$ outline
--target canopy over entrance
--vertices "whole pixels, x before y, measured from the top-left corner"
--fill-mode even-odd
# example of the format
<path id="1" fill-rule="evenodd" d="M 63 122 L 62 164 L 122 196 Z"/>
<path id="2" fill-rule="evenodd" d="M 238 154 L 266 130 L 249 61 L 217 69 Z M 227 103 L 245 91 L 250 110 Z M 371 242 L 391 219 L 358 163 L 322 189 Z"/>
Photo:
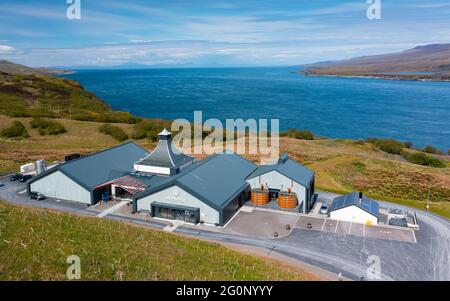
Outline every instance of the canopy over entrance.
<path id="1" fill-rule="evenodd" d="M 134 194 L 140 191 L 146 190 L 145 189 L 149 186 L 144 183 L 130 176 L 126 175 L 117 179 L 107 182 L 101 185 L 96 187 L 96 189 L 114 185 L 114 186 L 119 187 L 124 190 L 131 194 Z"/>

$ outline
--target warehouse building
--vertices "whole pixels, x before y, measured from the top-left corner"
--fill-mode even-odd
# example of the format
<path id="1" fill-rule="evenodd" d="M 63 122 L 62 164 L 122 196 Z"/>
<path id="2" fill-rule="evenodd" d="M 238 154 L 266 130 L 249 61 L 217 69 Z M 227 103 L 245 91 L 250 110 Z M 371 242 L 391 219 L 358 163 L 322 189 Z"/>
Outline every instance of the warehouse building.
<path id="1" fill-rule="evenodd" d="M 241 206 L 250 199 L 252 188 L 257 187 L 262 183 L 270 188 L 273 196 L 288 190 L 295 191 L 301 205 L 306 204 L 306 212 L 311 208 L 314 192 L 314 173 L 284 155 L 273 165 L 258 166 L 237 154 L 227 152 L 214 155 L 199 161 L 178 151 L 172 144 L 172 134 L 164 129 L 159 135 L 159 143 L 151 153 L 134 143 L 130 142 L 114 147 L 58 165 L 33 178 L 28 184 L 28 192 L 36 191 L 52 198 L 73 201 L 90 205 L 111 199 L 128 201 L 132 203 L 133 212 L 146 212 L 156 218 L 175 219 L 193 223 L 204 223 L 223 226 L 231 219 Z"/>
<path id="2" fill-rule="evenodd" d="M 133 200 L 133 211 L 147 211 L 154 217 L 181 220 L 194 223 L 202 222 L 217 225 L 224 225 L 249 198 L 250 186 L 245 180 L 252 171 L 256 169 L 256 165 L 240 156 L 232 153 L 222 153 L 213 155 L 203 160 L 196 162 L 179 173 L 163 182 L 137 194 Z"/>
<path id="3" fill-rule="evenodd" d="M 378 224 L 379 218 L 379 203 L 365 196 L 360 192 L 354 192 L 349 194 L 344 195 L 334 198 L 330 207 L 329 214 L 331 219 L 343 221 L 359 223 L 363 224 L 374 225 Z"/>
<path id="4" fill-rule="evenodd" d="M 28 184 L 28 192 L 33 191 L 37 191 L 49 197 L 92 205 L 101 200 L 104 194 L 110 192 L 110 184 L 107 188 L 104 184 L 114 180 L 125 179 L 122 177 L 128 177 L 130 181 L 134 180 L 140 182 L 140 187 L 147 187 L 147 183 L 152 181 L 152 176 L 144 177 L 133 173 L 133 166 L 135 162 L 149 155 L 147 151 L 133 142 L 129 142 L 124 144 L 114 147 L 83 157 L 58 165 L 33 178 Z"/>
<path id="5" fill-rule="evenodd" d="M 308 213 L 314 205 L 315 200 L 314 187 L 315 176 L 314 172 L 292 160 L 289 158 L 287 153 L 284 153 L 275 164 L 267 165 L 263 165 L 259 167 L 251 174 L 247 177 L 247 181 L 253 190 L 262 187 L 269 190 L 269 199 L 278 199 L 280 192 L 291 191 L 296 194 L 299 212 Z"/>

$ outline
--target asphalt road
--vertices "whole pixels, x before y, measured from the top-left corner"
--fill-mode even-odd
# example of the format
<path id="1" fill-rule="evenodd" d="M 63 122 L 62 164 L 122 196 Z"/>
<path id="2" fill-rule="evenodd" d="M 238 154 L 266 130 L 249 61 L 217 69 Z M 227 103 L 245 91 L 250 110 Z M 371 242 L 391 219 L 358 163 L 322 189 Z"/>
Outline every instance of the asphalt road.
<path id="1" fill-rule="evenodd" d="M 293 259 L 308 263 L 337 274 L 341 272 L 344 277 L 356 280 L 367 279 L 367 270 L 371 263 L 366 263 L 370 255 L 378 256 L 380 263 L 381 280 L 450 280 L 450 220 L 422 211 L 409 208 L 409 210 L 416 211 L 420 226 L 420 230 L 416 232 L 417 243 L 409 243 L 372 238 L 347 235 L 338 235 L 334 233 L 302 229 L 294 229 L 289 236 L 276 239 L 262 239 L 221 232 L 200 230 L 188 227 L 179 227 L 174 231 L 177 233 L 209 240 L 267 248 L 267 254 L 280 253 Z M 51 200 L 39 201 L 27 199 L 26 194 L 17 194 L 26 188 L 25 184 L 12 183 L 7 179 L 0 179 L 6 185 L 0 188 L 0 198 L 12 203 L 52 209 L 91 216 L 97 214 L 92 211 L 86 210 L 86 206 L 71 202 Z M 116 215 L 109 215 L 105 217 L 160 229 L 166 225 L 153 221 L 147 221 Z M 319 201 L 323 199 L 332 198 L 334 194 L 319 192 Z M 401 208 L 407 208 L 399 205 L 380 202 L 384 205 L 389 205 Z"/>

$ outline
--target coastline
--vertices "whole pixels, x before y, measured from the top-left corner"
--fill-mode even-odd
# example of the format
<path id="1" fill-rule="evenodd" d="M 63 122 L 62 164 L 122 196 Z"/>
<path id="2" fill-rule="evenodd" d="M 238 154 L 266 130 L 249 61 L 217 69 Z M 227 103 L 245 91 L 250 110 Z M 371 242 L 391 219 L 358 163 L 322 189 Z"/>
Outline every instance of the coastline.
<path id="1" fill-rule="evenodd" d="M 413 75 L 409 76 L 401 75 L 394 75 L 372 74 L 363 75 L 351 74 L 342 74 L 324 73 L 324 74 L 305 71 L 301 71 L 297 73 L 299 73 L 311 77 L 322 77 L 345 78 L 352 78 L 375 79 L 393 80 L 400 81 L 408 81 L 431 82 L 450 82 L 450 76 L 446 76 L 442 78 L 436 78 L 432 76 L 428 77 L 421 77 Z"/>

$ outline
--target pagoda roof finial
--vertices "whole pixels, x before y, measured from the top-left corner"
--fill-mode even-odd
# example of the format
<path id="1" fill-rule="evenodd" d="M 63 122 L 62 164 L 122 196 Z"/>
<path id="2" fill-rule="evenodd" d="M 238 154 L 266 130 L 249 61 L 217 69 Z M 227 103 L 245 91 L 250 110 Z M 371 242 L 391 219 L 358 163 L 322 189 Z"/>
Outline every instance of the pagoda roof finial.
<path id="1" fill-rule="evenodd" d="M 169 132 L 165 127 L 158 135 L 159 136 L 171 136 L 172 134 L 173 133 Z"/>

